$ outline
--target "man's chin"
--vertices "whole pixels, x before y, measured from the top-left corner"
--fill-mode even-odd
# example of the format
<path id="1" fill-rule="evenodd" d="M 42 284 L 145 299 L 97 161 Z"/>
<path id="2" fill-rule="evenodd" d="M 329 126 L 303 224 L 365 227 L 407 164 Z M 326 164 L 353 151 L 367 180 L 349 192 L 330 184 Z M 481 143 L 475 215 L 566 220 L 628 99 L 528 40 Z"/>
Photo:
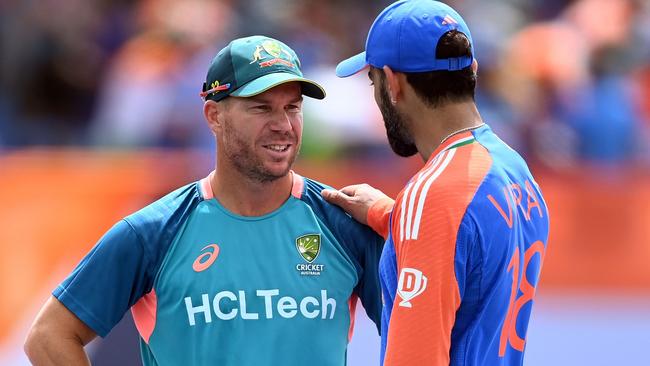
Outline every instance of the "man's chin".
<path id="1" fill-rule="evenodd" d="M 391 145 L 391 148 L 395 154 L 401 157 L 407 158 L 416 155 L 418 152 L 417 148 L 413 145 L 405 146 L 399 146 Z"/>
<path id="2" fill-rule="evenodd" d="M 265 164 L 264 168 L 265 172 L 265 176 L 267 177 L 266 181 L 272 181 L 283 178 L 289 174 L 292 165 L 287 162 L 282 162 L 280 163 L 269 163 Z"/>
<path id="3" fill-rule="evenodd" d="M 389 136 L 388 138 L 390 146 L 394 153 L 401 157 L 410 157 L 418 153 L 417 146 L 414 144 L 405 142 L 397 138 Z"/>

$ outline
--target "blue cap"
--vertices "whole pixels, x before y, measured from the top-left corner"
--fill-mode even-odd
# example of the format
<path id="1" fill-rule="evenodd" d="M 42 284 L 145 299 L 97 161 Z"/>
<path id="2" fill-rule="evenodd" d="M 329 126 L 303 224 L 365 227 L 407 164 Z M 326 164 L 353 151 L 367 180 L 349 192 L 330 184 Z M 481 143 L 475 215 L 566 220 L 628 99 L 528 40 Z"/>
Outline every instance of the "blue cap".
<path id="1" fill-rule="evenodd" d="M 469 56 L 445 59 L 436 59 L 436 48 L 441 37 L 449 31 L 456 30 L 466 35 L 470 42 L 473 55 L 473 44 L 470 32 L 465 22 L 457 12 L 447 5 L 441 2 L 432 0 L 401 0 L 390 5 L 382 11 L 373 23 L 368 34 L 365 51 L 339 63 L 336 69 L 336 75 L 340 77 L 348 77 L 364 69 L 369 65 L 380 68 L 386 65 L 396 71 L 402 72 L 453 71 L 464 69 L 472 64 L 473 57 Z"/>

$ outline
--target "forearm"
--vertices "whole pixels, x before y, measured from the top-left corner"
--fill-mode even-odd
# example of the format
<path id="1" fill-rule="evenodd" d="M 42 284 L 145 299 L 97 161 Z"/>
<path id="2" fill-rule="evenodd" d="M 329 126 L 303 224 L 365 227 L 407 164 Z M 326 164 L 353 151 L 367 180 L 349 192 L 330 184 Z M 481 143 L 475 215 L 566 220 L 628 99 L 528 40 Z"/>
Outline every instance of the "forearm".
<path id="1" fill-rule="evenodd" d="M 96 333 L 71 312 L 57 299 L 52 296 L 48 300 L 37 316 L 25 342 L 24 348 L 25 352 L 32 363 L 37 366 L 62 365 L 90 365 L 89 359 L 83 347 L 96 337 Z"/>
<path id="2" fill-rule="evenodd" d="M 37 332 L 29 335 L 25 345 L 25 352 L 33 365 L 38 366 L 47 366 L 70 365 L 76 366 L 85 365 L 90 365 L 89 359 L 85 351 L 80 339 L 62 337 L 54 335 L 38 334 Z"/>

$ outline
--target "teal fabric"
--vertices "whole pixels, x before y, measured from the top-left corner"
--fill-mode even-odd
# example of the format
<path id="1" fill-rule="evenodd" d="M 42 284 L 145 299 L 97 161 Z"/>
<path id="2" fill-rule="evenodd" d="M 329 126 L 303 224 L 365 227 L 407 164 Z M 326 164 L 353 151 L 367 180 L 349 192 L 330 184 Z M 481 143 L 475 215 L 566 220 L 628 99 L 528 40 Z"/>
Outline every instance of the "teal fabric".
<path id="1" fill-rule="evenodd" d="M 322 226 L 305 204 L 291 198 L 280 209 L 266 216 L 251 219 L 229 213 L 215 199 L 202 203 L 188 220 L 187 226 L 174 242 L 154 283 L 158 301 L 159 316 L 148 346 L 161 364 L 177 365 L 189 361 L 195 364 L 272 365 L 304 364 L 340 365 L 344 364 L 349 324 L 348 301 L 358 280 L 354 265 L 328 229 Z M 319 276 L 302 275 L 295 266 L 308 263 L 300 255 L 295 242 L 298 237 L 314 233 L 321 234 L 322 245 L 320 254 L 313 262 L 324 266 Z M 201 253 L 201 248 L 215 242 L 220 248 L 217 259 L 208 269 L 197 273 L 192 268 L 192 264 Z M 183 348 L 171 347 L 180 340 L 194 346 Z M 286 309 L 278 309 L 281 298 L 282 304 Z"/>

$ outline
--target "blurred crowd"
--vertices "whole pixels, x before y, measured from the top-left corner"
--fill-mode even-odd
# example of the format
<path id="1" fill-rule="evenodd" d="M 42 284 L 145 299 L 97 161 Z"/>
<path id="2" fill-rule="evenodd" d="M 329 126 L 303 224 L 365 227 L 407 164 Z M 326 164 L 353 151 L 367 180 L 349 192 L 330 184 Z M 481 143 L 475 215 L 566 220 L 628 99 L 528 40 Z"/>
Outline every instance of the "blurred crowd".
<path id="1" fill-rule="evenodd" d="M 164 147 L 171 148 L 212 148 L 213 138 L 203 121 L 199 92 L 210 60 L 230 39 L 260 33 L 282 39 L 299 53 L 306 75 L 322 82 L 329 94 L 324 101 L 306 101 L 303 155 L 360 154 L 379 157 L 388 152 L 382 124 L 365 75 L 349 79 L 336 79 L 333 69 L 338 61 L 362 50 L 371 20 L 391 1 L 311 0 L 52 0 L 4 0 L 0 4 L 0 150 L 36 146 L 78 146 L 118 148 Z M 479 66 L 479 88 L 476 100 L 486 122 L 513 147 L 537 164 L 560 169 L 581 165 L 650 167 L 650 0 L 446 0 L 465 17 L 473 34 Z"/>

